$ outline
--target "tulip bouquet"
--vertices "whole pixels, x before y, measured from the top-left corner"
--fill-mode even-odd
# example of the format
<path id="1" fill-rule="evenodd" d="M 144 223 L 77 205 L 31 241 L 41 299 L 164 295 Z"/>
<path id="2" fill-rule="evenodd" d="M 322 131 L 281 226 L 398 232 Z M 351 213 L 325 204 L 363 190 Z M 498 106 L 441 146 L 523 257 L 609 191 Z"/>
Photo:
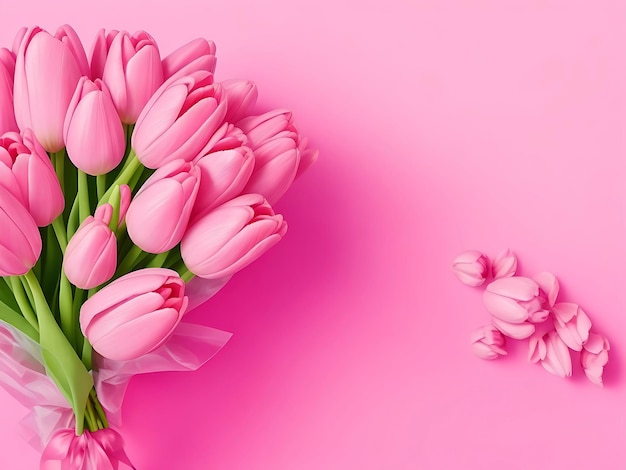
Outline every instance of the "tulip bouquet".
<path id="1" fill-rule="evenodd" d="M 0 324 L 0 385 L 33 411 L 27 421 L 31 442 L 43 449 L 41 469 L 107 469 L 132 468 L 115 427 L 120 422 L 120 409 L 127 383 L 134 374 L 166 370 L 193 370 L 210 358 L 230 337 L 229 333 L 185 322 L 183 316 L 219 290 L 235 274 L 283 238 L 288 225 L 271 207 L 317 156 L 294 126 L 290 112 L 280 110 L 254 115 L 257 87 L 249 80 L 214 81 L 216 60 L 214 43 L 203 39 L 192 41 L 162 59 L 156 41 L 146 32 L 99 31 L 89 59 L 74 29 L 64 25 L 53 35 L 38 27 L 20 29 L 11 49 L 0 49 Z"/>
<path id="2" fill-rule="evenodd" d="M 528 360 L 533 363 L 541 363 L 545 370 L 560 377 L 572 376 L 572 359 L 570 351 L 579 352 L 579 362 L 587 378 L 594 384 L 602 386 L 604 368 L 608 362 L 609 341 L 605 336 L 592 330 L 592 324 L 587 314 L 578 304 L 567 302 L 556 302 L 559 291 L 559 284 L 555 275 L 544 271 L 530 278 L 516 275 L 518 263 L 515 254 L 505 249 L 492 260 L 479 251 L 471 250 L 458 254 L 453 263 L 453 271 L 461 282 L 472 287 L 482 286 L 491 278 L 483 294 L 483 302 L 491 317 L 491 324 L 482 327 L 473 333 L 471 338 L 474 354 L 483 359 L 492 360 L 507 354 L 505 337 L 520 340 L 528 338 Z"/>

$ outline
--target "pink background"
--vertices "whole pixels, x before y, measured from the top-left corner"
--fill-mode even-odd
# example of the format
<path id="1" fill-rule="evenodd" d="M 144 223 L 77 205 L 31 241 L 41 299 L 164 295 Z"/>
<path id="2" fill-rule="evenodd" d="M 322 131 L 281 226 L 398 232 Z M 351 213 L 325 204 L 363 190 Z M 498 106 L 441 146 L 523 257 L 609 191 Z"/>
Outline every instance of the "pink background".
<path id="1" fill-rule="evenodd" d="M 227 347 L 198 373 L 169 373 L 135 379 L 127 395 L 124 432 L 129 454 L 140 470 L 273 469 L 551 469 L 624 468 L 626 464 L 625 301 L 626 221 L 625 89 L 626 3 L 618 1 L 478 0 L 331 0 L 296 2 L 287 0 L 151 1 L 110 0 L 103 3 L 23 1 L 3 10 L 0 43 L 9 45 L 18 26 L 36 23 L 51 31 L 64 22 L 73 24 L 89 48 L 97 28 L 145 29 L 156 37 L 164 53 L 197 36 L 212 38 L 218 44 L 218 78 L 246 77 L 260 84 L 260 108 L 289 107 L 301 129 L 321 151 L 319 162 L 276 207 L 290 222 L 290 232 L 281 244 L 236 278 L 206 307 L 192 315 L 195 320 L 235 333 Z M 604 390 L 587 382 L 576 363 L 573 378 L 564 381 L 527 362 L 523 343 L 513 345 L 509 357 L 492 363 L 473 357 L 468 338 L 472 330 L 488 321 L 479 292 L 459 284 L 451 273 L 450 262 L 459 251 L 474 247 L 493 255 L 506 246 L 517 252 L 524 275 L 550 269 L 561 279 L 564 300 L 579 302 L 613 344 Z M 0 392 L 0 467 L 15 470 L 37 469 L 38 455 L 15 434 L 25 409 Z"/>

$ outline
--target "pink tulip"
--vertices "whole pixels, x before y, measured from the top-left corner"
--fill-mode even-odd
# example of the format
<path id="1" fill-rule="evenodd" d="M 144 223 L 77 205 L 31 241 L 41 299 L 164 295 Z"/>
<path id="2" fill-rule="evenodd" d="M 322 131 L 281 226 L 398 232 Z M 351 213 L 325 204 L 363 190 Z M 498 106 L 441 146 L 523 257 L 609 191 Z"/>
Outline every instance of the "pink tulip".
<path id="1" fill-rule="evenodd" d="M 16 121 L 20 129 L 31 128 L 39 141 L 48 152 L 56 152 L 64 147 L 63 127 L 66 114 L 80 76 L 89 76 L 89 68 L 86 55 L 78 37 L 72 28 L 66 25 L 59 28 L 54 37 L 39 27 L 30 28 L 22 35 L 16 59 L 14 91 L 14 105 Z"/>
<path id="2" fill-rule="evenodd" d="M 74 165 L 84 172 L 94 176 L 107 173 L 119 165 L 125 154 L 126 144 L 124 130 L 106 85 L 99 78 L 93 82 L 86 77 L 82 77 L 78 83 L 75 92 L 69 105 L 64 124 L 64 134 L 68 156 Z"/>
<path id="3" fill-rule="evenodd" d="M 479 358 L 483 359 L 492 360 L 497 358 L 502 355 L 506 355 L 507 353 L 505 349 L 505 340 L 501 332 L 491 325 L 487 325 L 474 332 L 471 337 L 473 351 Z"/>
<path id="4" fill-rule="evenodd" d="M 602 386 L 603 384 L 602 375 L 603 377 L 604 368 L 608 362 L 608 353 L 610 346 L 608 339 L 602 335 L 594 333 L 590 333 L 589 337 L 583 346 L 580 357 L 581 364 L 588 379 L 594 384 Z"/>
<path id="5" fill-rule="evenodd" d="M 8 132 L 0 137 L 0 184 L 12 193 L 24 206 L 30 213 L 37 225 L 42 227 L 48 225 L 62 213 L 64 208 L 64 197 L 58 179 L 46 152 L 36 139 L 30 129 L 26 129 L 20 134 L 13 132 Z"/>
<path id="6" fill-rule="evenodd" d="M 541 290 L 537 282 L 532 279 L 524 277 L 507 277 L 495 280 L 488 285 L 482 297 L 486 308 L 495 317 L 509 323 L 522 323 L 528 320 L 533 323 L 544 322 L 549 314 L 549 307 L 548 296 Z"/>
<path id="7" fill-rule="evenodd" d="M 224 150 L 234 150 L 247 144 L 247 138 L 241 129 L 230 123 L 225 122 L 215 132 L 205 147 L 205 153 L 198 156 L 193 160 L 196 162 L 207 154 Z"/>
<path id="8" fill-rule="evenodd" d="M 227 99 L 228 108 L 225 120 L 230 123 L 236 123 L 245 117 L 250 115 L 256 103 L 258 96 L 258 90 L 256 84 L 248 80 L 233 79 L 220 82 L 223 88 Z"/>
<path id="9" fill-rule="evenodd" d="M 222 88 L 217 84 L 213 84 L 213 76 L 207 72 L 196 72 L 188 76 L 170 80 L 163 84 L 152 97 L 138 118 L 132 137 L 132 147 L 140 161 L 148 168 L 157 168 L 177 159 L 192 161 L 197 157 L 205 154 L 207 145 L 215 132 L 223 122 L 226 111 L 226 101 L 222 99 Z"/>
<path id="10" fill-rule="evenodd" d="M 181 242 L 181 255 L 188 269 L 199 277 L 213 279 L 230 276 L 249 264 L 278 242 L 286 234 L 287 226 L 281 215 L 275 215 L 272 209 L 261 195 L 249 194 L 235 198 L 211 211 L 189 227 Z"/>
<path id="11" fill-rule="evenodd" d="M 13 94 L 15 67 L 15 57 L 12 52 L 5 48 L 0 48 L 0 134 L 11 131 L 19 131 L 16 121 L 13 105 Z"/>
<path id="12" fill-rule="evenodd" d="M 587 315 L 577 304 L 565 302 L 555 304 L 552 311 L 555 319 L 555 327 L 557 332 L 566 345 L 573 350 L 580 351 L 589 337 L 589 332 L 591 328 L 591 322 Z"/>
<path id="13" fill-rule="evenodd" d="M 182 46 L 163 59 L 162 63 L 165 81 L 175 75 L 179 77 L 199 71 L 207 71 L 212 73 L 215 71 L 216 59 L 215 55 L 216 51 L 215 43 L 202 38 L 198 38 Z"/>
<path id="14" fill-rule="evenodd" d="M 94 215 L 86 218 L 68 243 L 63 263 L 63 269 L 69 281 L 76 286 L 82 289 L 90 289 L 98 286 L 111 279 L 115 272 L 117 265 L 117 249 L 116 236 L 109 227 L 113 209 L 110 204 L 104 204 L 97 209 Z"/>
<path id="15" fill-rule="evenodd" d="M 122 122 L 129 124 L 136 122 L 141 111 L 154 93 L 163 82 L 163 71 L 158 47 L 155 40 L 145 31 L 135 32 L 132 36 L 127 32 L 112 31 L 106 36 L 103 28 L 98 32 L 92 53 L 91 68 L 93 77 L 101 78 L 110 91 L 111 96 Z"/>
<path id="16" fill-rule="evenodd" d="M 119 213 L 118 226 L 119 226 L 125 221 L 125 217 L 131 202 L 132 194 L 129 186 L 125 184 L 121 184 L 119 189 L 120 193 L 120 209 Z"/>
<path id="17" fill-rule="evenodd" d="M 134 271 L 117 279 L 92 296 L 83 304 L 80 314 L 80 323 L 82 331 L 99 354 L 108 359 L 123 361 L 135 359 L 152 351 L 167 341 L 180 321 L 187 307 L 188 299 L 184 294 L 185 284 L 175 271 L 161 268 L 150 268 Z"/>
<path id="18" fill-rule="evenodd" d="M 254 167 L 254 155 L 248 147 L 240 147 L 236 149 L 220 151 L 209 154 L 197 161 L 197 165 L 201 172 L 200 184 L 197 197 L 194 205 L 191 218 L 195 220 L 218 206 L 239 195 L 248 181 Z"/>
<path id="19" fill-rule="evenodd" d="M 282 110 L 275 110 L 259 116 L 246 117 L 238 122 L 237 126 L 241 128 L 248 138 L 247 145 L 252 148 L 255 155 L 255 169 L 246 187 L 243 192 L 262 194 L 270 204 L 275 204 L 291 185 L 296 176 L 304 149 L 301 144 L 298 132 L 292 121 L 292 116 L 290 112 Z M 307 166 L 316 158 L 316 152 L 307 152 Z"/>
<path id="20" fill-rule="evenodd" d="M 461 282 L 469 286 L 476 287 L 481 285 L 485 282 L 488 268 L 488 258 L 483 254 L 475 250 L 469 250 L 458 255 L 453 261 L 453 272 Z"/>
<path id="21" fill-rule="evenodd" d="M 41 253 L 42 245 L 41 237 L 35 221 L 19 200 L 14 197 L 8 190 L 0 185 L 0 225 L 1 229 L 0 234 L 0 276 L 16 276 L 26 274 L 36 263 Z"/>
<path id="22" fill-rule="evenodd" d="M 299 141 L 298 148 L 300 152 L 300 163 L 298 167 L 296 175 L 296 179 L 298 178 L 312 166 L 317 160 L 320 152 L 316 149 L 312 149 L 308 148 L 308 139 L 301 136 Z"/>
<path id="23" fill-rule="evenodd" d="M 162 253 L 171 249 L 181 241 L 187 227 L 198 192 L 202 170 L 193 164 L 182 160 L 176 160 L 158 169 L 144 184 L 130 204 L 126 217 L 126 221 L 128 233 L 133 242 L 143 250 L 150 253 Z"/>
<path id="24" fill-rule="evenodd" d="M 492 265 L 492 275 L 494 279 L 513 276 L 516 272 L 517 268 L 517 259 L 514 253 L 507 249 L 498 254 L 494 259 Z"/>
<path id="25" fill-rule="evenodd" d="M 567 377 L 572 375 L 572 368 L 571 357 L 567 346 L 561 339 L 556 331 L 552 330 L 545 334 L 535 334 L 529 340 L 529 361 L 535 363 L 541 361 L 542 366 L 549 372 L 560 377 Z"/>
<path id="26" fill-rule="evenodd" d="M 45 448 L 41 457 L 40 470 L 114 470 L 135 469 L 125 453 L 123 437 L 111 428 L 107 428 L 92 432 L 86 431 L 78 437 L 73 429 L 61 429 L 54 434 Z"/>

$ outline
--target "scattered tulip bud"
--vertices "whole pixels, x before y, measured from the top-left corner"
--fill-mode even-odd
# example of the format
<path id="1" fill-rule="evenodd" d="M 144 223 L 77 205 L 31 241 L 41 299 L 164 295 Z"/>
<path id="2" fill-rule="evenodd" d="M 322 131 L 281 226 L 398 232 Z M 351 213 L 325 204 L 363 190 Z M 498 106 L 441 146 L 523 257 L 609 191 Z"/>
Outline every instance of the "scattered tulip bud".
<path id="1" fill-rule="evenodd" d="M 483 254 L 475 250 L 469 250 L 458 255 L 453 262 L 453 271 L 461 282 L 469 286 L 474 287 L 482 285 L 486 279 L 488 264 L 488 258 Z"/>

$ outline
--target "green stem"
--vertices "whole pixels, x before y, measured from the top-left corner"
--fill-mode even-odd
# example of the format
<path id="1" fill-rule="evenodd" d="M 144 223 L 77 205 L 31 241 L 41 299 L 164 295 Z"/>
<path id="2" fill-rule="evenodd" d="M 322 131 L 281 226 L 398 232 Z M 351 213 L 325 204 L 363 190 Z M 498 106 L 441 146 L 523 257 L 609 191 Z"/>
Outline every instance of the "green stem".
<path id="1" fill-rule="evenodd" d="M 186 269 L 180 274 L 181 279 L 185 282 L 187 283 L 188 282 L 196 276 L 190 271 Z"/>
<path id="2" fill-rule="evenodd" d="M 67 240 L 66 231 L 61 215 L 53 221 L 52 226 L 54 231 L 60 247 L 64 254 L 67 247 Z"/>
<path id="3" fill-rule="evenodd" d="M 60 283 L 59 305 L 61 328 L 71 345 L 75 348 L 76 324 L 74 317 L 72 287 L 63 270 L 61 267 Z"/>
<path id="4" fill-rule="evenodd" d="M 144 167 L 138 159 L 132 149 L 122 170 L 106 192 L 103 197 L 99 198 L 99 205 L 107 202 L 112 192 L 116 185 L 128 184 L 138 171 L 143 171 Z"/>
<path id="5" fill-rule="evenodd" d="M 39 331 L 39 327 L 36 315 L 28 299 L 24 290 L 22 283 L 19 278 L 15 277 L 9 277 L 12 289 L 16 300 L 23 316 L 33 328 L 37 331 Z"/>
<path id="6" fill-rule="evenodd" d="M 108 418 L 107 420 L 106 414 L 100 403 L 96 393 L 95 389 L 91 389 L 90 396 L 94 406 L 96 412 L 105 428 L 109 428 Z"/>
<path id="7" fill-rule="evenodd" d="M 119 266 L 117 272 L 120 276 L 132 271 L 138 261 L 146 255 L 138 246 L 133 244 L 128 253 L 122 261 Z"/>
<path id="8" fill-rule="evenodd" d="M 163 267 L 170 253 L 169 251 L 157 255 L 155 256 L 146 264 L 146 268 L 158 268 Z"/>
<path id="9" fill-rule="evenodd" d="M 92 357 L 93 349 L 87 338 L 84 338 L 82 353 L 81 355 L 81 359 L 87 370 L 91 370 L 93 366 Z"/>
<path id="10" fill-rule="evenodd" d="M 16 328 L 37 342 L 39 342 L 39 333 L 21 314 L 3 302 L 0 301 L 0 320 Z"/>
<path id="11" fill-rule="evenodd" d="M 102 199 L 105 193 L 107 188 L 106 179 L 106 174 L 102 174 L 104 175 L 98 175 L 96 178 L 97 190 L 97 194 L 98 200 Z"/>
<path id="12" fill-rule="evenodd" d="M 78 212 L 79 204 L 79 199 L 77 194 L 72 205 L 71 209 L 69 213 L 67 227 L 67 236 L 70 240 L 76 231 L 79 225 L 79 210 Z"/>
<path id="13" fill-rule="evenodd" d="M 64 173 L 65 153 L 65 149 L 61 149 L 61 150 L 57 152 L 51 153 L 51 159 L 57 175 L 60 185 L 61 189 L 63 190 L 65 185 L 64 182 Z"/>
<path id="14" fill-rule="evenodd" d="M 80 224 L 91 214 L 91 210 L 89 198 L 89 194 L 88 179 L 87 174 L 80 170 L 78 170 L 78 191 L 77 196 L 79 200 L 79 218 Z"/>

